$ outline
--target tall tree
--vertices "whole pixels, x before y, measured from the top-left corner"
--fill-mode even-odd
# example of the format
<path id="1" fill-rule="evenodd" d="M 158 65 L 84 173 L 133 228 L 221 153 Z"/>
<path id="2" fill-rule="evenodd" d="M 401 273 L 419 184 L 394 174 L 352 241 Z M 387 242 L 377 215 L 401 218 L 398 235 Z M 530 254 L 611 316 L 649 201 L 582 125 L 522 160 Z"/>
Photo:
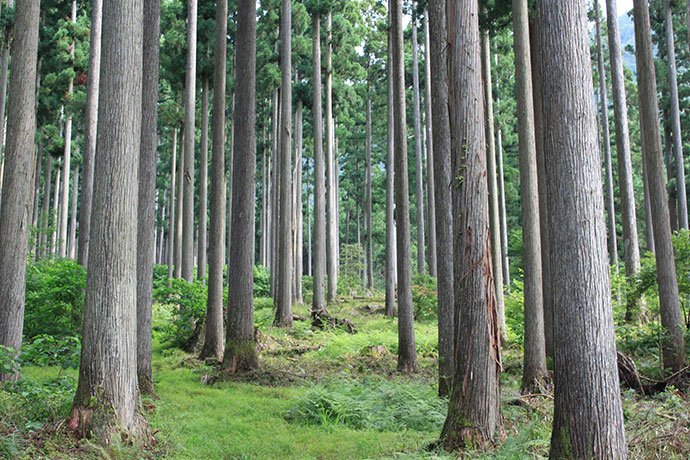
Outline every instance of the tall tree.
<path id="1" fill-rule="evenodd" d="M 184 105 L 185 109 L 184 134 L 184 157 L 183 166 L 184 176 L 179 185 L 183 191 L 182 240 L 182 277 L 189 282 L 193 282 L 194 260 L 194 164 L 195 142 L 195 125 L 196 69 L 197 41 L 197 0 L 188 0 L 187 37 L 187 61 Z"/>
<path id="2" fill-rule="evenodd" d="M 499 374 L 501 369 L 499 320 L 495 294 L 490 240 L 485 126 L 477 0 L 471 0 L 458 5 L 450 11 L 449 24 L 455 24 L 450 32 L 449 86 L 450 94 L 449 103 L 453 180 L 454 269 L 455 335 L 455 366 L 454 383 L 451 388 L 448 414 L 441 435 L 444 447 L 449 450 L 464 448 L 470 443 L 488 445 L 497 433 L 502 433 Z"/>
<path id="3" fill-rule="evenodd" d="M 143 8 L 141 0 L 112 0 L 103 4 L 103 41 L 109 45 L 102 50 L 98 131 L 93 203 L 98 212 L 92 213 L 92 243 L 99 251 L 90 251 L 86 289 L 79 380 L 68 427 L 82 437 L 92 433 L 108 442 L 124 431 L 130 440 L 142 437 L 148 433 L 147 423 L 139 411 L 139 391 L 137 385 L 137 254 L 137 219 L 138 167 L 141 137 Z"/>
<path id="4" fill-rule="evenodd" d="M 533 96 L 527 0 L 513 0 L 513 25 L 515 69 L 520 165 L 524 275 L 524 331 L 524 359 L 522 389 L 523 393 L 532 393 L 547 375 L 544 330 L 541 249 L 539 218 L 539 205 L 534 118 Z"/>
<path id="5" fill-rule="evenodd" d="M 387 75 L 387 138 L 386 147 L 387 151 L 386 162 L 386 268 L 385 291 L 385 314 L 390 317 L 394 317 L 396 310 L 397 259 L 396 248 L 395 196 L 394 186 L 395 166 L 395 115 L 393 73 L 393 44 L 394 38 L 389 28 L 388 39 L 388 52 L 386 69 Z M 392 23 L 392 9 L 389 8 L 389 22 Z"/>
<path id="6" fill-rule="evenodd" d="M 425 72 L 425 116 L 426 138 L 427 170 L 427 202 L 428 224 L 429 272 L 432 277 L 437 277 L 437 256 L 436 215 L 435 196 L 434 153 L 432 127 L 432 107 L 431 82 L 432 78 L 431 71 L 429 19 L 428 10 L 422 20 L 423 24 L 425 44 L 425 60 L 424 64 Z"/>
<path id="7" fill-rule="evenodd" d="M 155 249 L 156 173 L 158 136 L 158 98 L 160 39 L 160 15 L 161 3 L 157 0 L 144 0 L 143 69 L 141 112 L 141 142 L 138 170 L 138 178 L 137 253 L 137 371 L 139 390 L 143 393 L 154 393 L 152 374 L 152 309 L 153 269 Z"/>
<path id="8" fill-rule="evenodd" d="M 314 221 L 313 284 L 312 315 L 325 309 L 326 295 L 325 291 L 326 285 L 326 227 L 325 216 L 326 212 L 324 156 L 323 147 L 323 133 L 321 65 L 320 22 L 320 12 L 315 10 L 312 14 L 312 42 L 313 88 L 314 92 L 312 109 L 313 119 L 314 171 Z"/>
<path id="9" fill-rule="evenodd" d="M 366 287 L 370 290 L 374 288 L 373 271 L 373 250 L 372 209 L 372 126 L 371 90 L 369 81 L 367 80 L 366 116 L 365 153 L 365 172 L 364 203 L 364 214 L 366 237 L 366 261 L 365 266 L 366 272 L 365 276 L 366 280 Z"/>
<path id="10" fill-rule="evenodd" d="M 209 81 L 210 79 L 208 75 L 204 75 L 202 79 L 202 108 L 200 162 L 199 197 L 199 215 L 197 259 L 197 279 L 201 280 L 206 277 L 207 253 L 207 223 L 208 213 L 207 209 L 208 189 L 208 127 Z"/>
<path id="11" fill-rule="evenodd" d="M 671 123 L 673 134 L 673 149 L 676 168 L 676 181 L 678 208 L 679 226 L 683 229 L 688 229 L 688 216 L 687 199 L 685 181 L 685 169 L 682 150 L 683 146 L 682 134 L 680 120 L 680 113 L 678 89 L 675 43 L 673 25 L 673 14 L 670 0 L 664 0 L 665 31 L 667 48 L 668 70 L 668 82 L 670 90 L 670 107 Z"/>
<path id="12" fill-rule="evenodd" d="M 8 27 L 3 30 L 4 39 L 4 43 L 1 62 L 0 63 L 0 133 L 4 133 L 5 129 L 5 115 L 7 96 L 7 89 L 9 62 L 10 50 L 13 34 L 13 27 Z M 5 162 L 5 156 L 2 155 L 3 142 L 0 142 L 0 197 L 3 190 L 1 182 L 4 178 Z M 7 5 L 10 9 L 14 7 L 14 0 L 8 0 Z"/>
<path id="13" fill-rule="evenodd" d="M 175 264 L 175 247 L 174 247 L 176 231 L 176 182 L 177 172 L 176 167 L 179 168 L 177 164 L 177 145 L 178 129 L 176 126 L 173 130 L 171 167 L 171 183 L 169 203 L 169 226 L 167 246 L 167 259 L 168 269 L 167 274 L 168 280 L 173 279 L 173 267 Z"/>
<path id="14" fill-rule="evenodd" d="M 601 125 L 601 133 L 600 144 L 603 151 L 605 174 L 605 199 L 607 215 L 608 233 L 610 264 L 615 266 L 618 271 L 618 255 L 613 181 L 610 141 L 606 76 L 604 64 L 604 54 L 601 42 L 601 30 L 599 10 L 599 1 L 594 0 L 595 20 L 595 30 L 597 49 L 597 69 L 599 76 L 599 109 Z"/>
<path id="15" fill-rule="evenodd" d="M 424 197 L 423 174 L 422 143 L 420 126 L 421 122 L 420 105 L 420 93 L 419 78 L 417 25 L 415 12 L 412 21 L 412 58 L 413 74 L 414 134 L 415 140 L 416 206 L 417 234 L 417 269 L 418 273 L 424 273 L 425 269 L 425 237 L 424 214 Z"/>
<path id="16" fill-rule="evenodd" d="M 334 144 L 333 107 L 333 71 L 332 56 L 333 52 L 332 19 L 332 13 L 330 9 L 327 14 L 326 23 L 327 40 L 325 56 L 326 76 L 324 92 L 325 92 L 325 130 L 327 193 L 326 197 L 327 211 L 327 222 L 326 226 L 327 236 L 326 244 L 327 258 L 327 302 L 335 302 L 337 295 L 338 265 L 338 251 L 339 241 L 337 215 L 338 211 L 337 184 L 337 173 Z"/>
<path id="17" fill-rule="evenodd" d="M 411 261 L 409 209 L 409 187 L 408 176 L 405 89 L 405 77 L 402 8 L 402 0 L 395 0 L 390 3 L 391 13 L 392 57 L 393 68 L 392 73 L 394 101 L 394 140 L 395 162 L 395 201 L 397 232 L 396 239 L 397 251 L 398 297 L 398 369 L 404 372 L 418 372 L 416 352 L 412 298 Z"/>
<path id="18" fill-rule="evenodd" d="M 496 168 L 496 161 L 494 127 L 492 82 L 491 73 L 491 61 L 489 31 L 484 29 L 481 33 L 481 58 L 484 98 L 486 106 L 484 113 L 485 122 L 486 158 L 488 181 L 488 198 L 490 233 L 491 243 L 490 247 L 492 262 L 494 268 L 493 272 L 496 289 L 496 301 L 501 339 L 503 343 L 507 342 L 503 288 L 500 231 L 499 202 Z"/>
<path id="19" fill-rule="evenodd" d="M 292 121 L 291 113 L 292 103 L 291 53 L 292 49 L 291 42 L 291 0 L 282 0 L 281 13 L 280 34 L 281 92 L 281 106 L 280 146 L 278 170 L 279 200 L 278 206 L 279 210 L 278 227 L 279 231 L 278 238 L 279 245 L 278 249 L 275 306 L 276 313 L 274 325 L 278 326 L 291 327 L 293 322 L 292 313 L 292 295 L 291 291 L 293 266 L 292 259 L 291 212 L 291 164 Z"/>
<path id="20" fill-rule="evenodd" d="M 452 184 L 450 127 L 448 104 L 449 98 L 447 69 L 448 41 L 445 0 L 431 0 L 429 4 L 430 42 L 429 56 L 431 61 L 432 93 L 432 119 L 434 154 L 433 165 L 435 177 L 434 191 L 436 207 L 437 227 L 437 269 L 439 360 L 439 393 L 443 396 L 447 395 L 450 391 L 454 366 L 454 334 L 453 247 L 451 182 Z"/>
<path id="21" fill-rule="evenodd" d="M 102 15 L 102 0 L 93 0 L 91 4 L 91 22 L 89 55 L 86 103 L 82 187 L 80 203 L 79 230 L 78 255 L 78 263 L 86 268 L 88 261 L 88 252 L 89 246 L 93 188 L 93 184 L 98 110 L 98 99 L 100 75 Z"/>
<path id="22" fill-rule="evenodd" d="M 40 0 L 18 0 L 15 16 L 15 31 L 12 46 L 12 56 L 7 125 L 7 144 L 4 175 L 2 179 L 3 200 L 0 215 L 0 345 L 11 348 L 18 353 L 21 347 L 24 315 L 26 268 L 30 218 L 30 205 L 34 155 L 34 142 L 36 126 L 35 102 L 36 98 L 35 86 Z M 0 374 L 0 381 L 18 378 L 18 374 Z"/>
<path id="23" fill-rule="evenodd" d="M 544 154 L 548 170 L 547 183 L 549 195 L 559 199 L 549 199 L 549 229 L 551 241 L 558 250 L 550 252 L 554 314 L 555 405 L 550 458 L 623 459 L 627 457 L 617 367 L 607 251 L 601 173 L 601 160 L 597 152 L 597 126 L 593 92 L 586 5 L 576 0 L 538 3 L 540 41 L 542 45 L 542 72 L 548 71 L 549 77 L 542 80 L 544 134 Z"/>
<path id="24" fill-rule="evenodd" d="M 616 140 L 616 149 L 618 168 L 618 178 L 620 194 L 624 248 L 625 272 L 628 277 L 636 275 L 640 269 L 640 258 L 636 211 L 633 184 L 632 167 L 627 105 L 625 92 L 623 68 L 617 8 L 615 0 L 606 0 L 609 51 L 610 55 Z M 632 319 L 634 315 L 629 309 L 626 313 L 627 319 Z"/>
<path id="25" fill-rule="evenodd" d="M 67 245 L 68 217 L 71 165 L 72 124 L 72 115 L 71 110 L 67 107 L 65 111 L 64 144 L 63 164 L 62 173 L 62 188 L 60 202 L 60 214 L 58 232 L 59 257 L 67 257 Z M 71 21 L 72 25 L 76 23 L 77 8 L 77 4 L 76 0 L 72 0 Z M 70 77 L 66 96 L 68 100 L 72 97 L 74 83 L 74 79 Z M 69 51 L 70 59 L 74 60 L 74 54 L 75 42 L 73 38 Z"/>
<path id="26" fill-rule="evenodd" d="M 295 150 L 294 178 L 293 181 L 293 208 L 294 248 L 294 277 L 293 296 L 297 304 L 303 304 L 302 288 L 303 270 L 303 208 L 302 199 L 303 189 L 302 185 L 303 147 L 303 102 L 300 96 L 297 102 L 295 112 L 294 130 L 295 134 L 294 146 Z M 295 76 L 295 81 L 299 83 L 299 77 L 296 71 Z"/>
<path id="27" fill-rule="evenodd" d="M 656 81 L 648 6 L 647 2 L 642 0 L 634 0 L 635 41 L 640 119 L 644 157 L 652 218 L 653 236 L 655 250 L 661 319 L 662 325 L 666 330 L 662 346 L 664 368 L 669 368 L 674 371 L 678 371 L 684 366 L 686 358 L 681 315 L 668 208 L 664 178 Z"/>
<path id="28" fill-rule="evenodd" d="M 208 291 L 205 336 L 201 358 L 213 357 L 220 361 L 223 357 L 224 342 L 223 337 L 223 269 L 225 256 L 226 198 L 225 175 L 225 131 L 227 28 L 228 7 L 227 0 L 221 0 L 216 3 L 214 62 L 214 82 L 212 128 L 212 149 L 210 215 L 210 227 L 208 257 L 209 266 Z M 228 310 L 228 317 L 246 308 L 246 288 L 240 287 L 230 291 L 229 302 L 237 301 L 238 303 Z M 237 277 L 246 278 L 246 255 L 241 259 L 228 265 L 228 283 L 238 282 Z M 238 84 L 250 86 L 250 82 L 238 81 Z M 253 243 L 253 227 L 248 238 Z M 240 14 L 244 22 L 246 13 L 242 10 Z M 240 262 L 243 270 L 237 273 L 232 272 L 239 269 Z M 237 247 L 240 252 L 249 248 Z M 248 242 L 241 242 L 238 246 L 244 246 Z M 252 300 L 249 298 L 249 305 L 253 308 Z M 233 123 L 233 129 L 237 129 L 237 123 Z M 247 40 L 252 39 L 248 35 Z"/>
<path id="29" fill-rule="evenodd" d="M 174 279 L 182 278 L 183 227 L 183 200 L 185 160 L 185 131 L 183 126 L 180 145 L 177 168 L 177 186 L 175 202 L 175 223 L 174 227 L 175 231 L 174 240 Z"/>

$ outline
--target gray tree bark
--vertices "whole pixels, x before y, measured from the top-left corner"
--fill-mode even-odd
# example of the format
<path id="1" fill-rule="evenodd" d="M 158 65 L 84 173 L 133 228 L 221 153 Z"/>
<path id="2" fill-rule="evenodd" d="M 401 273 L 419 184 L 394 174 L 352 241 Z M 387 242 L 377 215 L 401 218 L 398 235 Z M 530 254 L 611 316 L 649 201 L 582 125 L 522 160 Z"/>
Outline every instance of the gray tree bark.
<path id="1" fill-rule="evenodd" d="M 554 305 L 555 406 L 550 459 L 625 459 L 627 455 L 617 367 L 607 251 L 600 159 L 597 148 L 597 129 L 592 80 L 586 5 L 574 0 L 538 3 L 543 72 L 548 71 L 549 77 L 542 80 L 544 134 L 544 153 L 548 172 L 547 181 L 548 191 L 553 199 L 549 200 L 549 226 L 551 241 L 557 250 L 550 252 Z"/>
<path id="2" fill-rule="evenodd" d="M 392 75 L 394 103 L 395 201 L 397 230 L 396 241 L 397 249 L 398 297 L 398 369 L 404 372 L 415 372 L 419 370 L 417 362 L 413 313 L 412 294 L 412 279 L 410 233 L 408 167 L 407 156 L 407 134 L 405 92 L 405 77 L 402 8 L 402 0 L 395 0 L 390 3 L 392 23 L 391 22 L 393 69 Z"/>
<path id="3" fill-rule="evenodd" d="M 337 184 L 337 175 L 334 145 L 333 109 L 332 94 L 332 79 L 333 75 L 332 54 L 332 13 L 329 9 L 326 20 L 327 40 L 325 55 L 326 76 L 325 83 L 325 129 L 327 193 L 326 197 L 327 213 L 327 221 L 326 225 L 327 237 L 326 241 L 327 261 L 327 303 L 335 302 L 337 295 L 338 261 L 338 222 L 337 215 L 338 211 Z"/>
<path id="4" fill-rule="evenodd" d="M 55 184 L 53 200 L 53 209 L 51 234 L 50 253 L 51 257 L 56 255 L 58 238 L 58 227 L 59 223 L 58 219 L 59 213 L 59 204 L 61 184 L 61 166 L 58 162 L 55 178 Z"/>
<path id="5" fill-rule="evenodd" d="M 38 251 L 39 257 L 44 258 L 49 255 L 48 242 L 48 228 L 50 224 L 49 220 L 50 214 L 50 199 L 52 176 L 52 166 L 53 162 L 52 155 L 47 154 L 46 165 L 44 176 L 44 187 L 40 222 L 41 232 L 40 230 Z M 82 189 L 83 191 L 84 184 L 82 184 Z M 84 205 L 82 201 L 82 208 Z"/>
<path id="6" fill-rule="evenodd" d="M 553 343 L 554 339 L 553 328 L 553 307 L 551 289 L 550 237 L 549 232 L 549 212 L 546 170 L 546 162 L 544 156 L 544 140 L 542 92 L 542 84 L 541 45 L 539 29 L 539 23 L 535 21 L 529 26 L 530 32 L 530 43 L 533 93 L 535 142 L 537 158 L 538 190 L 539 200 L 541 252 L 544 320 L 544 327 L 546 355 L 553 358 Z"/>
<path id="7" fill-rule="evenodd" d="M 396 313 L 397 256 L 396 251 L 395 193 L 394 188 L 395 160 L 395 138 L 394 133 L 395 117 L 393 73 L 394 64 L 392 47 L 394 39 L 390 30 L 388 36 L 388 59 L 386 68 L 387 76 L 387 138 L 386 177 L 386 268 L 385 291 L 385 316 L 393 317 Z M 393 23 L 391 17 L 392 11 L 389 7 L 389 22 Z"/>
<path id="8" fill-rule="evenodd" d="M 430 38 L 431 46 L 429 53 L 431 62 L 432 94 L 432 119 L 434 154 L 433 165 L 435 178 L 434 191 L 436 207 L 437 227 L 437 269 L 439 360 L 439 394 L 444 397 L 450 393 L 454 366 L 454 320 L 453 243 L 451 183 L 452 185 L 450 128 L 448 106 L 448 77 L 447 73 L 448 41 L 445 0 L 430 0 L 429 5 Z"/>
<path id="9" fill-rule="evenodd" d="M 143 53 L 143 71 L 141 109 L 141 149 L 138 167 L 138 177 L 137 252 L 137 372 L 139 390 L 145 394 L 154 394 L 152 371 L 152 314 L 153 268 L 155 252 L 156 173 L 158 137 L 158 98 L 160 39 L 160 15 L 161 3 L 157 0 L 144 0 Z"/>
<path id="10" fill-rule="evenodd" d="M 497 119 L 497 167 L 499 194 L 499 211 L 501 231 L 501 244 L 502 258 L 503 278 L 504 288 L 506 292 L 510 292 L 510 284 L 511 286 L 508 249 L 508 237 L 506 209 L 505 190 L 505 179 L 503 163 L 502 130 L 501 123 Z M 497 97 L 497 105 L 501 102 Z"/>
<path id="11" fill-rule="evenodd" d="M 201 280 L 206 277 L 207 253 L 207 225 L 208 213 L 207 209 L 208 191 L 208 132 L 209 76 L 205 75 L 202 79 L 202 107 L 200 165 L 199 204 L 199 216 L 197 260 L 197 279 Z"/>
<path id="12" fill-rule="evenodd" d="M 370 84 L 368 80 L 367 83 L 366 133 L 365 148 L 365 166 L 364 215 L 366 234 L 366 287 L 370 290 L 374 288 L 373 269 L 373 250 L 372 209 L 372 181 L 371 172 L 372 166 L 371 161 L 372 146 L 371 93 Z"/>
<path id="13" fill-rule="evenodd" d="M 294 278 L 293 295 L 296 303 L 303 304 L 302 286 L 303 266 L 303 239 L 302 188 L 303 138 L 303 102 L 300 98 L 297 102 L 297 106 L 295 112 L 295 120 L 294 124 L 295 136 L 294 146 L 295 150 L 295 158 L 293 186 L 293 225 L 295 229 L 294 234 Z M 297 73 L 294 80 L 299 81 Z"/>
<path id="14" fill-rule="evenodd" d="M 428 10 L 422 20 L 423 24 L 425 44 L 425 123 L 426 130 L 427 178 L 428 250 L 429 272 L 432 277 L 437 277 L 437 258 L 436 213 L 435 196 L 434 153 L 432 128 L 433 124 L 432 113 L 431 76 L 430 39 L 428 14 Z"/>
<path id="15" fill-rule="evenodd" d="M 80 201 L 80 208 L 78 254 L 78 263 L 86 268 L 88 261 L 88 252 L 90 240 L 90 221 L 92 206 L 93 185 L 98 109 L 98 99 L 100 76 L 101 46 L 102 12 L 102 0 L 92 0 L 90 42 L 86 102 L 82 185 Z"/>
<path id="16" fill-rule="evenodd" d="M 63 158 L 62 179 L 63 186 L 61 190 L 59 232 L 58 236 L 59 244 L 59 256 L 63 258 L 67 256 L 68 230 L 68 218 L 71 165 L 72 116 L 71 111 L 66 107 L 65 114 L 65 126 L 64 137 L 65 141 Z M 71 23 L 76 24 L 77 3 L 76 0 L 72 0 Z M 73 92 L 73 79 L 70 79 L 66 96 L 70 100 Z M 74 58 L 74 51 L 75 43 L 73 38 L 70 48 L 70 55 L 72 61 Z"/>
<path id="17" fill-rule="evenodd" d="M 178 279 L 182 277 L 183 227 L 183 201 L 185 152 L 185 130 L 183 125 L 181 136 L 180 149 L 177 167 L 177 192 L 176 197 L 175 226 L 174 249 L 175 262 L 174 267 L 174 278 Z"/>
<path id="18" fill-rule="evenodd" d="M 606 76 L 604 64 L 604 54 L 601 42 L 601 32 L 599 10 L 599 1 L 594 0 L 596 40 L 597 46 L 597 66 L 599 77 L 599 107 L 601 126 L 601 141 L 604 158 L 605 173 L 606 203 L 610 265 L 615 265 L 618 271 L 618 254 L 613 181 L 610 141 L 608 110 L 608 104 L 606 84 Z"/>
<path id="19" fill-rule="evenodd" d="M 634 0 L 634 12 L 638 92 L 640 107 L 640 120 L 644 151 L 653 227 L 661 319 L 662 326 L 667 330 L 662 345 L 664 368 L 669 368 L 673 371 L 678 371 L 684 366 L 686 359 L 678 289 L 669 217 L 668 204 L 665 187 L 659 122 L 657 92 L 650 27 L 648 5 L 646 1 Z"/>
<path id="20" fill-rule="evenodd" d="M 680 114 L 675 49 L 672 10 L 670 0 L 664 0 L 665 29 L 667 49 L 668 71 L 668 82 L 670 90 L 670 105 L 671 124 L 673 135 L 673 147 L 676 169 L 676 188 L 677 192 L 679 225 L 681 229 L 688 229 L 688 218 L 687 199 L 685 181 L 685 172 L 683 156 L 683 144 L 681 127 L 680 122 Z"/>
<path id="21" fill-rule="evenodd" d="M 411 24 L 412 32 L 413 83 L 414 123 L 416 178 L 416 209 L 417 231 L 417 270 L 420 274 L 425 272 L 425 237 L 424 214 L 424 195 L 423 172 L 422 145 L 421 130 L 420 95 L 418 53 L 417 23 L 414 16 Z"/>
<path id="22" fill-rule="evenodd" d="M 183 191 L 182 240 L 182 278 L 189 282 L 193 282 L 194 262 L 194 168 L 195 144 L 195 125 L 196 71 L 197 37 L 197 0 L 188 0 L 187 37 L 187 61 L 184 105 L 185 109 L 184 136 L 184 158 L 183 167 L 184 175 L 179 185 Z"/>
<path id="23" fill-rule="evenodd" d="M 496 289 L 496 301 L 500 333 L 502 343 L 506 343 L 508 339 L 506 331 L 502 263 L 500 232 L 499 201 L 496 168 L 496 160 L 494 126 L 490 45 L 488 30 L 481 32 L 481 55 L 483 86 L 485 105 L 484 117 L 485 119 L 486 159 L 488 178 L 488 194 L 490 234 L 491 240 L 490 249 L 494 268 L 493 272 Z"/>
<path id="24" fill-rule="evenodd" d="M 71 259 L 75 259 L 76 240 L 77 206 L 78 183 L 79 173 L 79 166 L 76 164 L 72 174 L 72 189 L 70 206 L 69 233 L 67 248 L 67 256 Z"/>
<path id="25" fill-rule="evenodd" d="M 227 372 L 240 372 L 258 368 L 258 355 L 254 344 L 253 299 L 254 226 L 256 149 L 255 124 L 256 120 L 255 99 L 256 73 L 256 2 L 252 0 L 238 0 L 237 35 L 245 45 L 236 49 L 236 61 L 235 72 L 236 78 L 235 107 L 233 113 L 233 176 L 231 240 L 230 248 L 229 291 L 233 293 L 228 302 L 227 339 L 223 367 Z M 287 97 L 291 96 L 290 79 L 290 0 L 284 0 L 281 18 L 281 34 L 288 33 L 288 42 L 281 40 L 283 49 L 289 51 L 281 54 L 281 63 L 288 59 L 283 76 L 283 88 L 287 87 Z M 280 153 L 287 155 L 287 168 L 279 173 L 287 175 L 285 195 L 289 198 L 289 177 L 290 139 L 289 134 L 291 100 L 282 105 L 288 112 L 283 118 L 288 127 L 287 148 Z M 279 294 L 287 287 L 287 298 L 289 310 L 291 279 L 289 275 L 278 289 Z M 289 233 L 284 231 L 287 241 Z M 225 68 L 219 65 L 217 71 Z M 285 261 L 277 260 L 281 265 Z"/>
<path id="26" fill-rule="evenodd" d="M 176 173 L 177 145 L 178 129 L 176 126 L 173 130 L 172 149 L 171 172 L 171 184 L 169 204 L 169 226 L 167 246 L 167 259 L 168 271 L 167 276 L 170 281 L 173 277 L 173 267 L 175 264 L 175 249 L 176 221 L 176 183 L 177 171 Z"/>
<path id="27" fill-rule="evenodd" d="M 40 0 L 19 0 L 15 13 L 15 31 L 12 46 L 12 56 L 7 125 L 7 143 L 4 175 L 2 180 L 3 200 L 0 216 L 0 345 L 11 348 L 18 354 L 21 347 L 24 315 L 26 268 L 30 219 L 30 206 L 34 156 L 34 145 L 36 125 L 35 100 L 36 65 L 38 44 L 38 27 L 40 7 Z M 19 378 L 19 372 L 10 374 L 0 374 L 0 382 Z"/>
<path id="28" fill-rule="evenodd" d="M 520 185 L 522 213 L 524 274 L 524 356 L 522 392 L 526 394 L 534 392 L 547 375 L 543 311 L 543 295 L 538 187 L 532 80 L 531 69 L 531 56 L 529 40 L 528 7 L 527 0 L 513 0 L 513 26 L 517 109 L 520 163 Z"/>
<path id="29" fill-rule="evenodd" d="M 617 158 L 624 247 L 625 271 L 627 277 L 632 277 L 640 271 L 640 261 L 639 242 L 632 172 L 632 167 L 626 97 L 625 93 L 624 78 L 617 7 L 615 0 L 606 0 L 608 35 L 613 95 Z M 626 311 L 626 317 L 633 319 L 633 311 Z"/>
<path id="30" fill-rule="evenodd" d="M 212 128 L 212 150 L 210 209 L 210 227 L 208 257 L 209 266 L 207 308 L 204 344 L 200 355 L 202 359 L 213 357 L 220 362 L 223 358 L 224 346 L 223 309 L 223 270 L 225 258 L 226 200 L 225 167 L 225 133 L 227 26 L 228 9 L 227 0 L 221 0 L 216 3 L 214 62 L 214 82 Z M 246 277 L 245 255 L 240 272 L 236 263 L 228 263 L 228 274 L 229 284 L 239 276 L 245 281 Z M 230 290 L 229 303 L 237 300 L 236 309 L 247 308 L 243 305 L 247 300 L 246 289 Z M 253 243 L 253 227 L 246 238 Z M 250 86 L 252 82 L 238 81 L 238 85 Z M 242 20 L 246 21 L 246 12 L 241 10 Z M 228 316 L 235 314 L 229 307 Z M 248 305 L 253 306 L 251 297 Z M 238 35 L 244 39 L 252 38 Z M 232 300 L 241 295 L 240 299 Z M 245 3 L 242 8 L 248 8 Z M 247 244 L 243 241 L 240 246 Z M 236 129 L 236 122 L 232 129 Z M 240 247 L 239 250 L 248 250 Z"/>
<path id="31" fill-rule="evenodd" d="M 487 163 L 480 38 L 477 1 L 472 0 L 454 6 L 448 23 L 456 25 L 450 30 L 449 97 L 453 177 L 453 198 L 455 281 L 455 373 L 450 395 L 448 415 L 441 434 L 443 445 L 448 450 L 464 448 L 471 444 L 488 445 L 503 431 L 500 404 L 500 374 L 501 368 L 499 315 L 496 301 L 491 250 L 488 193 Z"/>
<path id="32" fill-rule="evenodd" d="M 137 385 L 137 222 L 138 170 L 141 137 L 143 12 L 141 0 L 116 0 L 103 3 L 103 41 L 109 45 L 102 50 L 100 98 L 93 204 L 98 212 L 92 213 L 92 244 L 98 251 L 89 252 L 89 270 L 87 275 L 79 381 L 68 426 L 80 436 L 91 434 L 108 443 L 124 432 L 131 441 L 148 436 L 148 425 L 139 410 L 139 391 Z"/>
<path id="33" fill-rule="evenodd" d="M 278 236 L 278 249 L 275 305 L 276 315 L 274 321 L 274 326 L 287 327 L 292 327 L 293 322 L 292 307 L 292 272 L 294 268 L 292 261 L 292 237 L 290 233 L 292 227 L 291 218 L 292 209 L 291 164 L 292 120 L 291 116 L 292 104 L 291 51 L 291 0 L 282 0 L 281 9 L 280 38 L 281 47 L 280 52 L 281 74 L 281 106 L 280 145 L 278 172 L 279 199 L 278 206 L 279 210 L 277 226 L 280 230 Z"/>
<path id="34" fill-rule="evenodd" d="M 313 261 L 313 288 L 312 313 L 320 312 L 325 308 L 326 300 L 325 290 L 326 286 L 326 261 L 325 180 L 323 141 L 322 90 L 321 67 L 320 16 L 318 12 L 312 13 L 313 83 L 314 91 L 312 112 L 313 116 L 314 162 L 314 227 L 313 236 L 314 240 Z"/>

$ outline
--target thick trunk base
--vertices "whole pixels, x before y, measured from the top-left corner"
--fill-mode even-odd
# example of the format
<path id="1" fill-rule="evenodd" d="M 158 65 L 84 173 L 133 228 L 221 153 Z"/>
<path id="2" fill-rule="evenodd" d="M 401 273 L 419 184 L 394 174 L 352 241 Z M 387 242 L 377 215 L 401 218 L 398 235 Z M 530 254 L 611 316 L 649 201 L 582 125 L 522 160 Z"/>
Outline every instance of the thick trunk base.
<path id="1" fill-rule="evenodd" d="M 157 397 L 155 390 L 153 381 L 151 375 L 138 373 L 138 382 L 139 390 L 142 395 L 146 395 L 150 396 Z"/>
<path id="2" fill-rule="evenodd" d="M 243 373 L 253 371 L 259 368 L 259 361 L 254 340 L 236 341 L 229 339 L 226 346 L 225 355 L 223 362 L 222 367 L 224 373 L 232 374 Z"/>
<path id="3" fill-rule="evenodd" d="M 96 407 L 74 406 L 67 424 L 67 429 L 73 432 L 76 437 L 80 439 L 85 438 L 94 439 L 107 445 L 113 443 L 117 437 L 130 444 L 137 442 L 146 445 L 150 445 L 155 442 L 147 422 L 144 416 L 136 413 L 134 426 L 128 430 L 124 429 L 122 425 L 116 418 L 113 409 L 101 404 L 97 411 Z"/>

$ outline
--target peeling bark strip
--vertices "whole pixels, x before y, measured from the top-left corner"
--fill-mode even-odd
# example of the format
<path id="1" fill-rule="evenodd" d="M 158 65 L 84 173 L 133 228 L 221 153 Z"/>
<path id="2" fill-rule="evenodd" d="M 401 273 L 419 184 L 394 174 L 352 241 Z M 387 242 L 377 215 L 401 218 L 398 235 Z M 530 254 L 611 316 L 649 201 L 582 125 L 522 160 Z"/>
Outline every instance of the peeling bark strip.
<path id="1" fill-rule="evenodd" d="M 470 445 L 488 446 L 503 435 L 500 401 L 500 340 L 490 240 L 486 149 L 477 0 L 455 3 L 450 21 L 452 25 L 450 32 L 450 101 L 451 152 L 454 163 L 454 176 L 459 178 L 459 185 L 453 187 L 453 209 L 455 268 L 455 384 L 451 389 L 448 415 L 441 434 L 444 447 L 449 450 L 464 448 Z"/>
<path id="2" fill-rule="evenodd" d="M 129 438 L 149 438 L 148 425 L 139 411 L 139 392 L 137 386 L 136 292 L 138 167 L 141 136 L 143 8 L 141 0 L 112 0 L 103 5 L 103 40 L 110 45 L 103 48 L 99 114 L 93 204 L 99 212 L 92 214 L 92 246 L 100 250 L 89 252 L 89 271 L 87 276 L 79 382 L 69 425 L 80 435 L 93 435 L 107 441 L 123 433 Z"/>
<path id="3" fill-rule="evenodd" d="M 578 0 L 556 0 L 538 3 L 542 66 L 542 74 L 549 76 L 541 81 L 544 151 L 548 195 L 549 235 L 553 250 L 550 255 L 553 308 L 555 402 L 550 459 L 625 459 L 627 455 L 617 368 L 607 249 L 601 162 L 597 142 L 597 125 L 592 80 L 586 5 Z"/>

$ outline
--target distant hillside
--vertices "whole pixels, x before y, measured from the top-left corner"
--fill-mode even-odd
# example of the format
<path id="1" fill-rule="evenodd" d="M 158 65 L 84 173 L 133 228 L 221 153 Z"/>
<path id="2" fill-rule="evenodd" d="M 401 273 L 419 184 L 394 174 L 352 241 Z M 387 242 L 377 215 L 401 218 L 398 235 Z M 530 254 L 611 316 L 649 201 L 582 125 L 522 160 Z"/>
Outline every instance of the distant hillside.
<path id="1" fill-rule="evenodd" d="M 625 67 L 629 69 L 634 73 L 636 73 L 636 63 L 634 54 L 627 52 L 625 49 L 629 47 L 634 48 L 635 39 L 634 36 L 634 26 L 632 18 L 626 13 L 620 15 L 618 19 L 621 39 L 621 47 L 624 53 L 623 60 Z"/>

